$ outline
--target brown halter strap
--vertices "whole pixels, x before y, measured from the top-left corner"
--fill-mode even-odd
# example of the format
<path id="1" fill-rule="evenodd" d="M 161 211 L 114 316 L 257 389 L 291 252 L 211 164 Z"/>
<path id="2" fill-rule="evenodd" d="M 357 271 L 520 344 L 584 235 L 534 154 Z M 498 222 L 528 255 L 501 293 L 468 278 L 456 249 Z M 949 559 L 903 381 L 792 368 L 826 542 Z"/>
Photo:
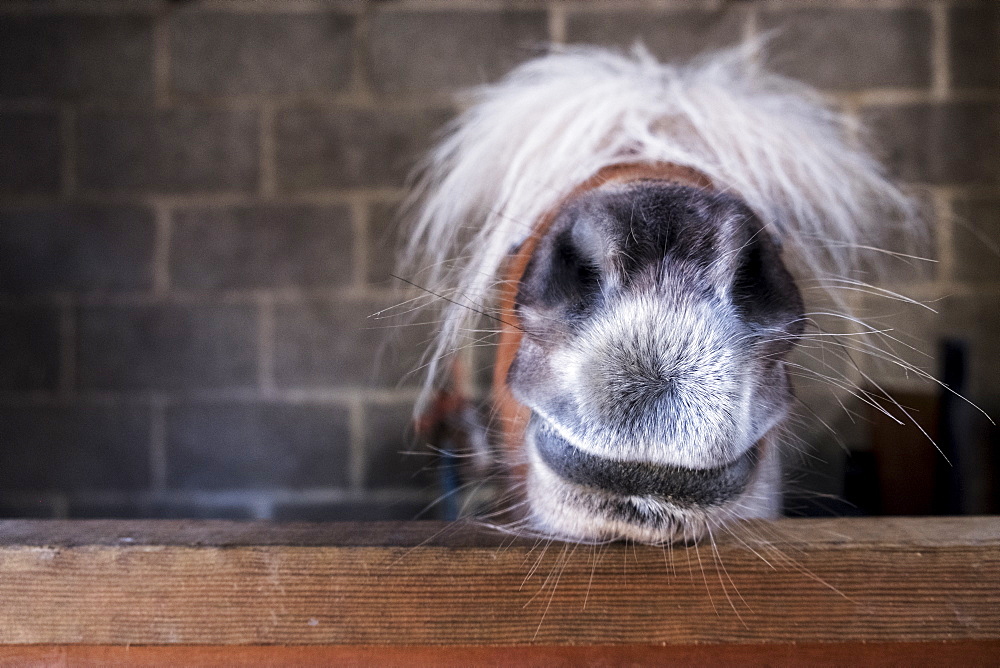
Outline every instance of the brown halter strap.
<path id="1" fill-rule="evenodd" d="M 571 201 L 589 191 L 610 183 L 648 180 L 673 183 L 707 189 L 714 187 L 708 177 L 691 168 L 665 163 L 643 164 L 622 163 L 605 167 L 577 187 L 536 222 L 530 235 L 505 262 L 499 297 L 499 316 L 502 322 L 494 369 L 493 390 L 495 412 L 500 421 L 504 452 L 511 466 L 513 475 L 519 479 L 523 478 L 523 458 L 516 456 L 522 447 L 530 412 L 514 398 L 507 384 L 507 375 L 520 344 L 523 333 L 514 307 L 521 279 L 538 244 L 561 210 Z"/>

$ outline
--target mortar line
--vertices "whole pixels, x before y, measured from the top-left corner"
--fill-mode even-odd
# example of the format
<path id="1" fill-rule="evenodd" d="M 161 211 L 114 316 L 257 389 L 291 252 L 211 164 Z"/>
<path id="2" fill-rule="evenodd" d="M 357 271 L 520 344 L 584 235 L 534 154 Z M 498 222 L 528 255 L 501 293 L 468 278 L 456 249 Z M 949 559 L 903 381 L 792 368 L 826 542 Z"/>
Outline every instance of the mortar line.
<path id="1" fill-rule="evenodd" d="M 273 199 L 277 192 L 276 171 L 275 161 L 276 157 L 276 145 L 274 133 L 275 119 L 275 105 L 268 101 L 263 101 L 259 109 L 259 193 L 263 199 Z"/>
<path id="2" fill-rule="evenodd" d="M 745 10 L 744 18 L 741 35 L 741 42 L 745 44 L 749 44 L 759 37 L 759 26 L 760 10 L 759 5 L 754 3 L 749 5 Z"/>
<path id="3" fill-rule="evenodd" d="M 275 499 L 268 495 L 258 494 L 250 497 L 246 502 L 245 506 L 256 520 L 270 520 L 273 516 L 275 503 Z"/>
<path id="4" fill-rule="evenodd" d="M 269 290 L 252 289 L 172 291 L 167 295 L 156 295 L 145 289 L 119 292 L 111 291 L 90 291 L 73 294 L 73 303 L 78 306 L 148 306 L 166 304 L 191 306 L 248 305 L 256 304 L 261 295 L 267 295 L 277 304 L 302 304 L 312 301 L 349 302 L 406 299 L 427 294 L 417 290 L 398 290 L 392 287 L 366 286 L 360 289 L 350 285 L 345 287 L 329 288 L 276 288 Z M 52 291 L 20 296 L 0 294 L 0 305 L 8 306 L 25 304 L 58 306 L 67 293 Z"/>
<path id="5" fill-rule="evenodd" d="M 277 395 L 275 380 L 275 303 L 272 295 L 264 294 L 258 297 L 258 369 L 257 381 L 259 390 L 262 396 L 272 399 Z"/>
<path id="6" fill-rule="evenodd" d="M 146 490 L 132 492 L 92 489 L 79 491 L 73 494 L 76 500 L 87 503 L 116 505 L 131 502 L 192 503 L 205 506 L 222 506 L 233 505 L 264 509 L 275 503 L 333 503 L 369 501 L 376 502 L 390 502 L 399 500 L 417 502 L 429 502 L 437 497 L 437 492 L 405 487 L 394 487 L 374 489 L 363 495 L 345 488 L 332 487 L 284 488 L 236 488 L 224 490 L 192 490 L 168 489 L 161 492 Z M 5 494 L 3 498 L 20 503 L 30 502 L 38 498 L 39 494 L 20 492 Z M 54 502 L 56 495 L 44 497 Z"/>
<path id="7" fill-rule="evenodd" d="M 942 188 L 931 188 L 933 212 L 937 222 L 936 229 L 936 242 L 939 262 L 938 269 L 938 284 L 943 294 L 954 281 L 955 267 L 955 249 L 954 245 L 955 225 L 954 194 Z"/>
<path id="8" fill-rule="evenodd" d="M 69 502 L 67 494 L 63 492 L 56 492 L 50 497 L 50 501 L 52 508 L 52 515 L 54 519 L 69 519 Z"/>
<path id="9" fill-rule="evenodd" d="M 567 44 L 567 8 L 563 2 L 556 1 L 554 2 L 549 2 L 547 18 L 549 38 L 552 44 Z"/>
<path id="10" fill-rule="evenodd" d="M 370 230 L 369 204 L 362 198 L 352 198 L 350 205 L 350 213 L 353 239 L 352 254 L 353 267 L 352 280 L 355 289 L 362 290 L 366 287 L 369 274 L 369 259 L 372 248 L 372 242 Z"/>
<path id="11" fill-rule="evenodd" d="M 375 97 L 368 77 L 365 55 L 368 49 L 371 18 L 373 11 L 370 3 L 366 3 L 364 10 L 356 16 L 354 28 L 354 42 L 351 61 L 351 77 L 348 92 L 363 105 L 371 105 Z"/>
<path id="12" fill-rule="evenodd" d="M 548 5 L 548 0 L 403 0 L 399 2 L 382 3 L 376 2 L 368 4 L 385 4 L 385 7 L 379 7 L 380 12 L 395 13 L 425 12 L 431 14 L 444 11 L 450 11 L 474 13 L 479 12 L 492 12 L 509 10 L 516 11 L 544 11 Z M 666 0 L 672 3 L 678 0 Z M 649 0 L 642 0 L 648 4 Z"/>
<path id="13" fill-rule="evenodd" d="M 950 3 L 942 2 L 936 2 L 928 7 L 931 16 L 932 34 L 931 48 L 932 76 L 931 94 L 934 101 L 943 101 L 947 99 L 951 90 L 950 73 L 950 57 L 949 50 L 950 34 L 949 15 Z"/>
<path id="14" fill-rule="evenodd" d="M 166 438 L 166 417 L 167 399 L 159 393 L 151 395 L 149 406 L 150 413 L 149 458 L 150 490 L 154 492 L 163 492 L 167 486 L 167 472 L 168 468 Z"/>
<path id="15" fill-rule="evenodd" d="M 360 397 L 354 396 L 349 400 L 350 412 L 350 445 L 349 478 L 348 485 L 351 492 L 361 494 L 364 490 L 364 484 L 367 472 L 365 447 L 366 441 L 365 425 L 366 421 L 366 409 Z"/>
<path id="16" fill-rule="evenodd" d="M 903 9 L 926 8 L 940 0 L 758 0 L 765 6 L 784 9 L 813 8 L 860 9 L 894 10 Z"/>
<path id="17" fill-rule="evenodd" d="M 78 191 L 74 196 L 74 200 L 96 205 L 112 206 L 148 204 L 152 202 L 168 207 L 203 207 L 250 206 L 259 203 L 260 197 L 258 193 L 250 191 L 175 194 L 152 190 L 139 190 L 119 193 L 115 192 L 94 190 Z M 275 199 L 275 204 L 290 205 L 346 205 L 359 196 L 368 200 L 392 203 L 402 198 L 406 192 L 402 187 L 361 187 L 357 188 L 330 189 L 285 193 Z M 45 194 L 0 194 L 0 207 L 34 207 L 52 203 L 52 196 Z"/>
<path id="18" fill-rule="evenodd" d="M 363 11 L 366 4 L 363 0 L 200 0 L 190 11 L 202 12 L 223 11 L 245 14 L 337 12 L 351 14 Z M 35 15 L 64 11 L 103 15 L 117 14 L 126 8 L 129 12 L 153 15 L 162 10 L 162 0 L 137 0 L 113 2 L 101 4 L 88 0 L 8 0 L 0 5 L 0 15 Z M 435 11 L 452 9 L 463 11 L 518 9 L 530 9 L 545 5 L 543 0 L 406 0 L 389 6 L 390 11 Z M 814 7 L 899 9 L 904 8 L 925 7 L 938 0 L 759 0 L 764 4 L 777 7 Z M 631 11 L 646 9 L 712 10 L 734 0 L 626 0 L 613 5 Z M 572 3 L 586 9 L 599 11 L 610 4 L 605 0 L 580 0 Z M 977 0 L 964 0 L 964 4 L 971 4 Z"/>
<path id="19" fill-rule="evenodd" d="M 311 109 L 324 110 L 335 112 L 371 109 L 376 99 L 365 90 L 354 90 L 350 87 L 338 92 L 310 91 L 291 93 L 272 93 L 267 96 L 267 101 L 277 109 L 307 107 Z M 261 95 L 254 93 L 189 93 L 170 90 L 170 105 L 182 103 L 208 110 L 237 112 L 258 110 L 262 101 Z M 432 110 L 445 108 L 451 96 L 450 92 L 433 92 L 383 96 L 376 101 L 378 110 L 402 112 Z M 79 107 L 85 110 L 114 111 L 146 111 L 148 106 L 132 103 L 124 103 L 116 98 L 101 98 L 95 97 L 79 101 Z M 0 101 L 0 108 L 39 110 L 52 109 L 51 105 L 44 106 L 40 103 Z"/>
<path id="20" fill-rule="evenodd" d="M 59 362 L 58 393 L 60 397 L 65 398 L 73 397 L 75 392 L 77 379 L 77 340 L 78 336 L 77 307 L 71 295 L 67 295 L 59 297 L 59 337 L 60 343 Z"/>
<path id="21" fill-rule="evenodd" d="M 169 207 L 160 202 L 154 202 L 153 207 L 154 211 L 155 233 L 152 273 L 152 291 L 155 298 L 163 299 L 169 295 L 171 288 L 170 266 L 171 246 L 173 238 L 173 227 L 172 212 Z"/>
<path id="22" fill-rule="evenodd" d="M 77 166 L 77 152 L 76 132 L 77 116 L 75 108 L 70 105 L 63 105 L 60 114 L 60 136 L 63 152 L 61 164 L 61 197 L 66 198 L 72 197 L 77 188 L 76 170 Z"/>
<path id="23" fill-rule="evenodd" d="M 161 108 L 169 106 L 171 101 L 170 88 L 170 80 L 171 76 L 170 69 L 170 14 L 159 14 L 155 19 L 153 31 L 153 57 L 154 79 L 154 107 Z"/>
<path id="24" fill-rule="evenodd" d="M 191 10 L 198 12 L 224 11 L 229 13 L 250 14 L 265 14 L 280 13 L 309 14 L 330 11 L 347 14 L 352 14 L 358 11 L 364 0 L 199 0 Z"/>
<path id="25" fill-rule="evenodd" d="M 89 15 L 120 15 L 123 10 L 144 15 L 154 14 L 159 4 L 159 0 L 122 0 L 100 3 L 93 0 L 5 0 L 0 6 L 0 16 L 14 15 L 19 16 L 32 16 L 66 12 L 79 13 L 85 13 Z"/>

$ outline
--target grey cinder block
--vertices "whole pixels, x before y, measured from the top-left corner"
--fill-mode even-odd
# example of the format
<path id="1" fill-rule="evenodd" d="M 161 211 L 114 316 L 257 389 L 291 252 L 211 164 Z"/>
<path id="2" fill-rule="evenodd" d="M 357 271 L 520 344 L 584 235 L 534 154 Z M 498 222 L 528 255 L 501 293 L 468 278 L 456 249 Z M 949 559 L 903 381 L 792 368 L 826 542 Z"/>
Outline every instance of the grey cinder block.
<path id="1" fill-rule="evenodd" d="M 171 83 L 174 91 L 185 94 L 211 95 L 276 93 L 337 92 L 347 87 L 351 79 L 354 17 L 334 13 L 199 13 L 175 13 L 170 23 L 171 43 Z"/>
<path id="2" fill-rule="evenodd" d="M 353 233 L 349 208 L 341 206 L 276 205 L 180 209 L 175 215 L 170 263 L 172 283 L 180 288 L 215 289 L 275 287 L 280 288 L 343 285 L 351 280 L 353 264 Z"/>
<path id="3" fill-rule="evenodd" d="M 863 121 L 873 129 L 875 142 L 890 169 L 899 177 L 907 181 L 937 184 L 997 184 L 1000 180 L 1000 104 L 984 102 L 953 102 L 938 104 L 915 104 L 872 107 L 863 111 Z"/>
<path id="4" fill-rule="evenodd" d="M 964 198 L 954 203 L 955 221 L 953 227 L 953 241 L 955 253 L 954 270 L 955 277 L 961 281 L 978 282 L 1000 282 L 1000 198 Z"/>
<path id="5" fill-rule="evenodd" d="M 0 307 L 0 390 L 28 391 L 53 390 L 58 386 L 60 367 L 60 340 L 58 311 L 51 306 L 26 304 Z"/>
<path id="6" fill-rule="evenodd" d="M 416 519 L 431 520 L 439 519 L 439 513 L 435 507 L 428 508 L 428 503 L 405 500 L 394 501 L 348 501 L 337 503 L 322 503 L 292 502 L 276 504 L 272 518 L 279 521 L 316 521 L 320 522 L 339 521 L 407 521 Z"/>
<path id="7" fill-rule="evenodd" d="M 449 113 L 439 110 L 377 110 L 342 108 L 329 109 L 311 108 L 293 108 L 280 111 L 276 120 L 276 170 L 279 189 L 283 191 L 311 191 L 334 188 L 401 186 L 414 163 L 430 145 L 430 140 L 448 118 Z"/>
<path id="8" fill-rule="evenodd" d="M 121 14 L 78 14 L 19 16 L 3 16 L 0 25 L 0 97 L 57 98 L 90 96 L 147 99 L 153 94 L 153 16 Z"/>
<path id="9" fill-rule="evenodd" d="M 431 337 L 431 328 L 427 325 L 404 325 L 405 320 L 371 318 L 392 303 L 377 300 L 331 299 L 310 299 L 295 303 L 279 304 L 275 310 L 275 378 L 280 387 L 332 388 L 413 385 L 420 382 L 421 376 L 409 373 L 419 366 L 419 359 Z"/>
<path id="10" fill-rule="evenodd" d="M 401 287 L 398 281 L 390 275 L 397 272 L 396 263 L 396 253 L 400 245 L 400 227 L 402 223 L 399 217 L 399 204 L 378 202 L 368 207 L 366 261 L 367 259 L 366 278 L 369 283 L 382 287 Z"/>
<path id="11" fill-rule="evenodd" d="M 372 86 L 380 94 L 409 94 L 447 92 L 463 87 L 485 83 L 499 77 L 517 63 L 539 53 L 547 39 L 547 15 L 540 11 L 439 11 L 429 12 L 381 11 L 372 16 L 366 63 Z"/>
<path id="12" fill-rule="evenodd" d="M 957 87 L 1000 87 L 1000 5 L 994 3 L 982 2 L 971 5 L 962 5 L 954 6 L 949 9 L 949 20 L 951 35 L 949 56 L 951 83 Z"/>
<path id="13" fill-rule="evenodd" d="M 349 469 L 349 416 L 346 408 L 320 404 L 181 404 L 167 410 L 167 442 L 168 486 L 189 489 L 337 487 L 347 485 Z"/>
<path id="14" fill-rule="evenodd" d="M 437 479 L 437 457 L 413 431 L 412 402 L 401 402 L 389 404 L 369 404 L 365 406 L 366 429 L 365 451 L 366 455 L 365 487 L 408 487 L 420 489 L 433 489 Z"/>
<path id="15" fill-rule="evenodd" d="M 145 488 L 149 484 L 148 447 L 150 429 L 148 409 L 137 404 L 106 405 L 0 406 L 0 488 L 8 490 L 132 490 Z"/>
<path id="16" fill-rule="evenodd" d="M 257 372 L 257 311 L 255 306 L 239 304 L 197 305 L 168 304 L 164 305 L 128 305 L 86 306 L 81 309 L 79 322 L 78 381 L 81 388 L 127 390 L 160 389 L 184 390 L 189 389 L 246 387 L 255 384 Z"/>
<path id="17" fill-rule="evenodd" d="M 732 46 L 741 41 L 746 12 L 740 7 L 728 7 L 724 9 L 705 11 L 644 11 L 614 10 L 612 5 L 607 6 L 613 11 L 589 11 L 570 14 L 567 20 L 567 40 L 572 43 L 593 44 L 629 49 L 638 41 L 642 43 L 652 54 L 663 60 L 686 59 L 697 55 L 708 49 Z"/>
<path id="18" fill-rule="evenodd" d="M 255 111 L 187 107 L 160 111 L 117 111 L 95 110 L 81 112 L 78 121 L 78 139 L 77 178 L 82 188 L 105 191 L 149 191 L 169 193 L 192 193 L 214 191 L 248 191 L 256 188 L 258 177 L 258 117 Z"/>
<path id="19" fill-rule="evenodd" d="M 187 503 L 170 501 L 149 500 L 142 498 L 125 498 L 117 502 L 111 501 L 98 502 L 77 500 L 70 498 L 68 506 L 68 519 L 212 519 L 247 520 L 255 518 L 253 512 L 248 507 L 232 504 L 211 505 L 192 502 Z"/>
<path id="20" fill-rule="evenodd" d="M 859 89 L 869 87 L 929 87 L 931 78 L 931 47 L 932 33 L 930 13 L 924 9 L 836 8 L 801 8 L 761 12 L 759 19 L 760 30 L 775 30 L 769 49 L 771 65 L 780 72 L 823 88 L 834 89 Z"/>
<path id="21" fill-rule="evenodd" d="M 63 152 L 63 144 L 60 134 L 60 120 L 57 113 L 47 111 L 27 112 L 0 112 L 0 194 L 56 194 L 60 189 Z"/>
<path id="22" fill-rule="evenodd" d="M 19 494 L 14 498 L 0 498 L 0 518 L 7 519 L 55 519 L 58 511 L 51 494 L 39 494 L 32 498 L 24 498 Z"/>
<path id="23" fill-rule="evenodd" d="M 149 208 L 128 205 L 109 206 L 76 205 L 27 209 L 0 209 L 0 293 L 26 293 L 55 290 L 76 291 L 108 291 L 145 289 L 151 286 L 155 233 L 154 215 Z"/>

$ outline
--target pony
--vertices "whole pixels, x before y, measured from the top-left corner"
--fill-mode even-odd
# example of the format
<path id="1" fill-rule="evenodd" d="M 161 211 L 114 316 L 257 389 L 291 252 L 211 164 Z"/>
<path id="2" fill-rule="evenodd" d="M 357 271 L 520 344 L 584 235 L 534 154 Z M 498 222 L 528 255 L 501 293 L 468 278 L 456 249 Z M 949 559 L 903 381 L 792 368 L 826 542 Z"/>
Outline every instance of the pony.
<path id="1" fill-rule="evenodd" d="M 662 64 L 639 46 L 627 53 L 591 47 L 562 48 L 523 63 L 498 82 L 471 90 L 464 109 L 421 165 L 414 182 L 401 276 L 424 289 L 441 325 L 425 360 L 427 376 L 418 413 L 447 382 L 458 352 L 485 339 L 496 341 L 490 434 L 506 480 L 510 526 L 550 537 L 583 542 L 625 539 L 656 544 L 698 540 L 716 527 L 741 518 L 769 518 L 781 513 L 781 437 L 793 399 L 789 351 L 808 334 L 816 312 L 807 311 L 798 286 L 805 280 L 822 287 L 841 318 L 869 337 L 879 333 L 852 316 L 841 289 L 878 290 L 859 280 L 865 249 L 876 249 L 889 221 L 906 221 L 919 234 L 913 199 L 896 184 L 864 146 L 858 126 L 806 85 L 766 71 L 756 48 L 740 48 L 706 55 L 683 65 Z M 891 356 L 873 343 L 860 345 Z"/>

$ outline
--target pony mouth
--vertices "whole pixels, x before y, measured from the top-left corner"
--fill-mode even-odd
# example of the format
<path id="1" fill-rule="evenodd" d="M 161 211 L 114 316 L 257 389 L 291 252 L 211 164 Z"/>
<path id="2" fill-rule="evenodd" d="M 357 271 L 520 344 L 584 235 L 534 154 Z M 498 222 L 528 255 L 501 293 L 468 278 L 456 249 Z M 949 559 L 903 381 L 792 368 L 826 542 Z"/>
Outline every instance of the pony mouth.
<path id="1" fill-rule="evenodd" d="M 700 538 L 710 517 L 732 514 L 731 507 L 752 485 L 759 462 L 761 445 L 757 442 L 734 460 L 717 467 L 701 469 L 655 463 L 622 461 L 587 452 L 563 438 L 546 420 L 533 413 L 529 426 L 532 472 L 529 487 L 532 508 L 537 518 L 547 529 L 575 540 L 586 539 L 599 540 L 629 538 L 649 543 L 661 543 Z"/>
<path id="2" fill-rule="evenodd" d="M 554 537 L 577 542 L 600 542 L 626 539 L 657 545 L 681 542 L 695 543 L 709 533 L 712 527 L 744 515 L 743 507 L 758 478 L 762 445 L 758 442 L 734 460 L 716 468 L 698 469 L 651 463 L 620 461 L 588 453 L 564 439 L 544 419 L 533 413 L 528 430 L 528 452 L 527 501 L 533 521 L 540 530 Z"/>
<path id="3" fill-rule="evenodd" d="M 627 461 L 609 458 L 587 452 L 565 439 L 546 421 L 535 414 L 531 424 L 534 446 L 541 461 L 554 473 L 565 481 L 622 497 L 642 497 L 663 501 L 680 508 L 703 508 L 721 505 L 741 494 L 750 483 L 759 457 L 756 444 L 732 461 L 717 467 L 700 469 L 648 462 Z"/>

